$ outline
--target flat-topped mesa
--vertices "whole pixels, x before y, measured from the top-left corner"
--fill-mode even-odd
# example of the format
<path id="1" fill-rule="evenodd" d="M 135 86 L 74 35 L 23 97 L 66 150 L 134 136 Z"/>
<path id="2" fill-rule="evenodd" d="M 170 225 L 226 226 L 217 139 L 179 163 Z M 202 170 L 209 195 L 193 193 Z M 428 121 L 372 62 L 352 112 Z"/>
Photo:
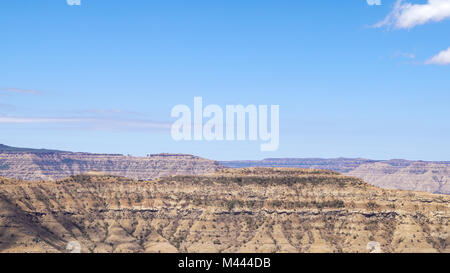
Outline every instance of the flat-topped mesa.
<path id="1" fill-rule="evenodd" d="M 188 154 L 176 153 L 159 153 L 157 154 L 150 154 L 146 156 L 149 157 L 183 157 L 198 158 L 202 158 L 200 157 Z"/>
<path id="2" fill-rule="evenodd" d="M 44 153 L 65 153 L 65 151 L 54 150 L 46 149 L 39 149 L 25 148 L 21 148 L 13 147 L 2 144 L 0 144 L 0 153 Z"/>
<path id="3" fill-rule="evenodd" d="M 372 187 L 359 178 L 346 176 L 330 170 L 290 168 L 277 168 L 255 167 L 250 168 L 234 169 L 225 168 L 217 171 L 217 172 L 200 175 L 180 175 L 160 178 L 160 180 L 184 183 L 202 183 L 206 184 L 219 183 L 245 185 L 257 184 L 260 185 L 291 185 L 298 184 L 310 187 L 316 187 L 320 186 L 345 188 L 352 187 Z"/>
<path id="4" fill-rule="evenodd" d="M 173 175 L 190 174 L 192 175 L 203 174 L 216 171 L 223 167 L 221 164 L 215 161 L 191 155 L 179 154 L 155 154 L 142 157 L 127 156 L 119 154 L 99 154 L 81 153 L 63 152 L 48 150 L 38 150 L 22 148 L 14 148 L 6 146 L 0 153 L 0 176 L 25 180 L 35 181 L 44 180 L 55 180 L 92 171 L 100 172 L 106 174 L 126 177 L 135 179 L 150 180 L 159 177 Z"/>
<path id="5" fill-rule="evenodd" d="M 310 175 L 340 175 L 339 173 L 331 170 L 313 169 L 296 168 L 274 167 L 252 167 L 248 168 L 237 168 L 239 169 L 226 168 L 222 169 L 211 175 L 219 174 L 228 175 L 235 175 L 256 176 L 287 176 Z"/>

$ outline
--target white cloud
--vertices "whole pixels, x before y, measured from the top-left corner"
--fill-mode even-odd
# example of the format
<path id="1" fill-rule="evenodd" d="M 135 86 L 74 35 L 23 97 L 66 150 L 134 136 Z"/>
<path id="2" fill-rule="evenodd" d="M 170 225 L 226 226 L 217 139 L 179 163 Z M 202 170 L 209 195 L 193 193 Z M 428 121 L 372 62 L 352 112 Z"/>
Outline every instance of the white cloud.
<path id="1" fill-rule="evenodd" d="M 430 64 L 445 65 L 450 65 L 450 46 L 449 48 L 441 52 L 430 59 L 426 61 L 426 64 Z"/>
<path id="2" fill-rule="evenodd" d="M 448 18 L 450 18 L 450 0 L 430 0 L 425 4 L 417 4 L 405 3 L 401 0 L 397 0 L 395 4 L 394 8 L 390 14 L 382 21 L 376 24 L 375 27 L 392 26 L 395 28 L 405 29 L 409 29 L 414 27 L 420 25 L 431 22 L 438 22 Z"/>

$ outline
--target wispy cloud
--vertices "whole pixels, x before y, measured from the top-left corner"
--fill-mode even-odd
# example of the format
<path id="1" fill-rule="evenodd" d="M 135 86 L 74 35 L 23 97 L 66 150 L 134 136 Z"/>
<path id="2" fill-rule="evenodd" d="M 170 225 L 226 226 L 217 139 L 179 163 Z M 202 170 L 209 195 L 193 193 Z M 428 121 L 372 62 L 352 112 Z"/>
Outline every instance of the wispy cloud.
<path id="1" fill-rule="evenodd" d="M 413 59 L 415 58 L 415 54 L 413 53 L 404 52 L 400 51 L 398 51 L 394 53 L 391 57 L 392 59 L 400 57 L 403 58 L 409 59 Z"/>
<path id="2" fill-rule="evenodd" d="M 0 92 L 5 93 L 13 93 L 24 94 L 35 95 L 39 95 L 43 93 L 40 91 L 28 89 L 15 88 L 1 87 L 0 88 Z"/>
<path id="3" fill-rule="evenodd" d="M 397 28 L 400 29 L 410 29 L 416 26 L 431 22 L 438 22 L 450 18 L 450 0 L 430 0 L 425 4 L 417 4 L 405 3 L 401 0 L 397 0 L 391 13 L 382 21 L 376 24 L 375 23 L 375 27 L 384 27 L 384 26 Z"/>
<path id="4" fill-rule="evenodd" d="M 106 116 L 115 116 L 119 115 L 122 116 L 127 115 L 142 116 L 145 114 L 136 111 L 132 111 L 121 109 L 104 109 L 101 108 L 97 109 L 88 109 L 76 111 L 77 114 L 86 115 L 92 115 L 105 117 Z"/>
<path id="5" fill-rule="evenodd" d="M 446 65 L 450 65 L 450 46 L 449 48 L 443 51 L 431 58 L 424 63 L 428 64 Z"/>
<path id="6" fill-rule="evenodd" d="M 63 118 L 45 118 L 25 117 L 0 117 L 0 123 L 18 124 L 21 123 L 64 123 L 75 122 L 79 122 L 83 121 L 83 119 Z"/>
<path id="7" fill-rule="evenodd" d="M 171 126 L 171 123 L 165 122 L 160 122 L 143 119 L 124 119 L 102 118 L 81 118 L 75 117 L 71 118 L 49 117 L 20 117 L 4 116 L 0 118 L 0 124 L 24 124 L 22 125 L 40 124 L 55 125 L 50 128 L 56 129 L 61 128 L 70 128 L 82 130 L 95 130 L 118 131 L 139 131 L 143 130 L 158 131 L 162 131 L 169 130 Z"/>

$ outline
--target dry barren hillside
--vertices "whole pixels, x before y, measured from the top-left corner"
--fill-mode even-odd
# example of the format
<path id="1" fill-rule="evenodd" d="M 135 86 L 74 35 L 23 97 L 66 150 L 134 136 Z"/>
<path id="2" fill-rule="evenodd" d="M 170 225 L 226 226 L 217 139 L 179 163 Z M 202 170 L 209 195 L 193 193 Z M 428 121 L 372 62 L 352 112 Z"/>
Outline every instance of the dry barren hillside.
<path id="1" fill-rule="evenodd" d="M 82 252 L 367 252 L 367 244 L 372 241 L 378 242 L 383 252 L 450 252 L 449 240 L 450 196 L 416 192 L 380 189 L 365 183 L 361 179 L 341 175 L 332 171 L 304 169 L 262 168 L 225 169 L 213 174 L 196 176 L 177 176 L 162 178 L 152 181 L 139 181 L 121 177 L 98 175 L 80 175 L 57 181 L 39 182 L 28 182 L 6 179 L 0 179 L 0 252 L 64 252 L 69 242 L 76 241 L 80 244 Z"/>

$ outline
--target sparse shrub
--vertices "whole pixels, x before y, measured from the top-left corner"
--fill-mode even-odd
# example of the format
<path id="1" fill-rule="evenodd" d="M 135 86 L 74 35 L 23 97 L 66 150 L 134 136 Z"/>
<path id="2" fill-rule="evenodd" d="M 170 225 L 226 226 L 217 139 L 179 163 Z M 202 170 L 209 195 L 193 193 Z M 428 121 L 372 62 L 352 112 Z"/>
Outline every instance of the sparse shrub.
<path id="1" fill-rule="evenodd" d="M 378 208 L 380 206 L 375 202 L 370 201 L 370 202 L 367 203 L 367 206 L 368 208 L 373 210 L 374 209 Z"/>
<path id="2" fill-rule="evenodd" d="M 223 202 L 223 204 L 229 211 L 233 210 L 236 206 L 242 207 L 244 206 L 244 202 L 240 200 L 227 200 Z"/>

